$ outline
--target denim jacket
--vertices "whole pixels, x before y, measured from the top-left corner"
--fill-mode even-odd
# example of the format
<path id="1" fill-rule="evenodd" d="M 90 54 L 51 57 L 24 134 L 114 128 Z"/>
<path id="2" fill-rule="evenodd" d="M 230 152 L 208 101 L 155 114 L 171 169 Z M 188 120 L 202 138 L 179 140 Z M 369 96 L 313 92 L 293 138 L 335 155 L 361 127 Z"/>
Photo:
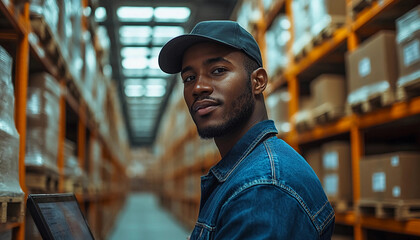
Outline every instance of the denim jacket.
<path id="1" fill-rule="evenodd" d="M 235 145 L 223 159 L 210 169 L 209 173 L 201 178 L 201 199 L 198 220 L 191 235 L 190 240 L 203 239 L 253 239 L 300 239 L 304 240 L 317 239 L 331 239 L 334 226 L 334 211 L 328 200 L 316 175 L 304 159 L 287 144 L 276 137 L 277 131 L 272 120 L 267 120 L 257 124 L 246 133 Z"/>

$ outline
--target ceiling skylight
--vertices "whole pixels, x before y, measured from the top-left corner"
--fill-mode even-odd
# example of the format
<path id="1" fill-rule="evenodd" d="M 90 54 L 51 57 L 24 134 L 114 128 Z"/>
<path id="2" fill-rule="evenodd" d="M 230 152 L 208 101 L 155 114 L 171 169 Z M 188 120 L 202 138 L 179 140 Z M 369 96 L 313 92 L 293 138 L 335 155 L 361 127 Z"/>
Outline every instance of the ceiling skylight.
<path id="1" fill-rule="evenodd" d="M 120 35 L 120 40 L 123 45 L 132 44 L 141 45 L 148 44 L 150 41 L 150 37 L 152 34 L 152 28 L 149 26 L 122 26 L 119 31 Z"/>
<path id="2" fill-rule="evenodd" d="M 102 22 L 106 20 L 107 16 L 106 9 L 103 7 L 98 7 L 97 9 L 96 7 L 95 14 L 95 20 L 98 22 Z"/>
<path id="3" fill-rule="evenodd" d="M 155 20 L 157 22 L 185 22 L 188 20 L 191 13 L 190 9 L 186 7 L 157 7 L 154 12 Z"/>
<path id="4" fill-rule="evenodd" d="M 153 17 L 154 9 L 151 7 L 136 7 L 122 6 L 124 7 L 119 7 L 117 10 L 117 15 L 120 21 L 125 22 L 147 22 L 151 21 Z"/>

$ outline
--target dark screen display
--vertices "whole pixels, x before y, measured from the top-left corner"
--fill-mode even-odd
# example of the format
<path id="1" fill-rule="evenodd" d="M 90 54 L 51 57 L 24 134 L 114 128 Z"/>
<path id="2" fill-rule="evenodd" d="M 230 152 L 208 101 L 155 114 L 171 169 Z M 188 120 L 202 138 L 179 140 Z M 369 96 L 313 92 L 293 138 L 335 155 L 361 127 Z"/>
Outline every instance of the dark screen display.
<path id="1" fill-rule="evenodd" d="M 65 240 L 93 239 L 91 235 L 87 225 L 82 214 L 76 202 L 71 201 L 69 202 L 38 203 L 38 206 L 43 215 L 46 222 L 49 227 L 54 239 Z"/>

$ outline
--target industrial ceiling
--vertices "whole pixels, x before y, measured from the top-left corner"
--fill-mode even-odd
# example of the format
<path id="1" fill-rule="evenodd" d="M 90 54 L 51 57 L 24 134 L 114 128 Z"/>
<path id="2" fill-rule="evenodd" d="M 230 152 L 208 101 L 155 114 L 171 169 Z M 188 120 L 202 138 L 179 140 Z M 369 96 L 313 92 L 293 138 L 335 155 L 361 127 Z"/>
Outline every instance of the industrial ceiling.
<path id="1" fill-rule="evenodd" d="M 95 11 L 97 22 L 107 30 L 110 40 L 110 61 L 113 79 L 117 82 L 128 133 L 132 147 L 152 146 L 154 142 L 161 118 L 165 110 L 168 98 L 173 88 L 177 75 L 167 75 L 158 68 L 157 57 L 162 46 L 173 37 L 190 31 L 197 22 L 205 20 L 213 20 L 228 19 L 229 20 L 238 0 L 131 0 L 123 1 L 101 0 Z"/>

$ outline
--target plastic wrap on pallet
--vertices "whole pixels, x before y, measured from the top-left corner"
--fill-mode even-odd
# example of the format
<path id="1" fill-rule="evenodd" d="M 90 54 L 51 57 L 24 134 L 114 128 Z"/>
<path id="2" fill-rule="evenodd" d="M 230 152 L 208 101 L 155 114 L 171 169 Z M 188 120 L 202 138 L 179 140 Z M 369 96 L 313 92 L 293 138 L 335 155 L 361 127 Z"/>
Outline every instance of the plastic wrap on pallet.
<path id="1" fill-rule="evenodd" d="M 82 25 L 81 21 L 82 17 L 82 12 L 83 8 L 81 6 L 81 1 L 75 0 L 70 0 L 70 10 L 69 10 L 71 25 L 71 35 L 69 41 L 69 46 L 68 48 L 72 50 L 69 53 L 69 68 L 72 75 L 77 84 L 81 87 L 81 75 L 83 64 L 82 53 L 81 49 L 82 41 Z"/>
<path id="2" fill-rule="evenodd" d="M 243 1 L 241 6 L 238 12 L 236 21 L 244 28 L 250 32 L 252 32 L 254 24 L 258 22 L 261 18 L 261 13 L 259 7 L 259 0 L 247 0 Z"/>
<path id="3" fill-rule="evenodd" d="M 89 32 L 85 32 L 83 35 L 84 43 L 85 43 L 83 55 L 84 62 L 83 67 L 82 73 L 83 87 L 83 94 L 88 104 L 91 104 L 92 100 L 92 93 L 94 85 L 95 78 L 97 73 L 97 66 L 96 53 L 93 45 L 91 36 Z"/>
<path id="4" fill-rule="evenodd" d="M 311 23 L 309 8 L 309 0 L 293 0 L 292 5 L 293 24 L 294 36 L 294 41 L 292 47 L 292 51 L 294 55 L 298 55 L 303 49 L 307 44 L 309 44 L 312 38 L 310 31 Z"/>
<path id="5" fill-rule="evenodd" d="M 21 196 L 23 193 L 20 187 L 18 170 L 19 166 L 19 135 L 16 129 L 14 119 L 14 91 L 11 78 L 12 68 L 12 59 L 8 53 L 0 46 L 0 126 L 0 196 L 7 196 L 14 197 Z"/>
<path id="6" fill-rule="evenodd" d="M 281 134 L 287 133 L 290 131 L 291 125 L 290 127 L 289 116 L 289 109 L 290 95 L 287 89 L 281 89 L 271 94 L 267 98 L 267 104 L 269 112 L 270 118 L 272 118 L 274 121 L 280 135 Z"/>
<path id="7" fill-rule="evenodd" d="M 64 175 L 67 177 L 74 178 L 72 179 L 77 179 L 81 178 L 83 174 L 83 170 L 80 168 L 78 160 L 76 156 L 76 151 L 75 153 L 76 148 L 75 143 L 67 139 L 65 140 L 64 157 Z"/>
<path id="8" fill-rule="evenodd" d="M 57 81 L 52 76 L 47 73 L 39 73 L 30 76 L 28 91 L 27 112 L 27 129 L 26 146 L 25 165 L 27 166 L 43 168 L 55 171 L 57 171 L 58 134 L 59 104 L 60 88 Z"/>
<path id="9" fill-rule="evenodd" d="M 343 25 L 346 20 L 346 1 L 324 0 L 311 0 L 309 6 L 309 10 L 311 18 L 311 23 L 313 23 L 310 28 L 310 31 L 313 36 L 318 36 L 325 28 L 332 27 L 331 24 L 338 25 Z"/>
<path id="10" fill-rule="evenodd" d="M 31 0 L 30 3 L 30 11 L 32 16 L 41 17 L 43 17 L 45 21 L 54 35 L 57 35 L 58 26 L 59 10 L 58 6 L 56 1 L 52 0 Z"/>
<path id="11" fill-rule="evenodd" d="M 396 20 L 396 34 L 397 48 L 399 60 L 399 65 L 400 75 L 397 84 L 398 87 L 404 86 L 416 80 L 420 79 L 420 5 L 415 8 Z"/>
<path id="12" fill-rule="evenodd" d="M 101 147 L 98 141 L 94 139 L 90 142 L 90 152 L 91 164 L 90 168 L 89 179 L 91 186 L 95 187 L 96 188 L 100 188 L 102 184 L 102 180 L 100 171 L 101 163 L 101 155 L 102 157 L 101 151 Z"/>
<path id="13" fill-rule="evenodd" d="M 291 25 L 289 20 L 286 15 L 279 15 L 273 22 L 272 26 L 270 28 L 266 33 L 265 37 L 266 41 L 267 71 L 270 77 L 274 77 L 278 72 L 286 68 L 288 64 L 287 47 L 288 43 L 291 38 L 290 29 Z"/>
<path id="14" fill-rule="evenodd" d="M 71 11 L 71 1 L 65 0 L 58 0 L 57 2 L 59 10 L 59 15 L 57 31 L 58 33 L 57 35 L 59 39 L 57 42 L 59 45 L 64 58 L 64 59 L 68 60 L 69 50 L 69 43 L 72 33 Z"/>

